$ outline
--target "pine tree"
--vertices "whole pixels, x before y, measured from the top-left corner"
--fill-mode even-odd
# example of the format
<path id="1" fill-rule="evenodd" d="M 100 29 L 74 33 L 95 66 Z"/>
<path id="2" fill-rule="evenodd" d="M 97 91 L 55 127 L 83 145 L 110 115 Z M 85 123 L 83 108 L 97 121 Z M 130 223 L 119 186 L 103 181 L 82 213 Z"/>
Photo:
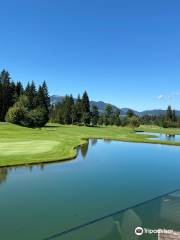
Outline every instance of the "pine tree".
<path id="1" fill-rule="evenodd" d="M 10 88 L 9 93 L 11 97 L 10 102 L 10 106 L 12 106 L 18 99 L 18 97 L 16 93 L 16 86 L 13 80 L 11 83 L 10 81 Z"/>
<path id="2" fill-rule="evenodd" d="M 43 84 L 39 86 L 39 88 L 37 94 L 37 102 L 40 107 L 44 108 L 48 111 L 49 111 L 50 103 L 50 99 L 48 94 L 48 90 L 47 86 L 45 82 L 43 82 Z"/>
<path id="3" fill-rule="evenodd" d="M 98 125 L 103 125 L 104 123 L 104 114 L 100 114 L 99 117 L 98 121 Z"/>
<path id="4" fill-rule="evenodd" d="M 3 96 L 2 93 L 3 95 L 2 90 L 2 83 L 0 78 L 0 122 L 2 119 L 2 109 L 3 105 L 2 98 Z"/>
<path id="5" fill-rule="evenodd" d="M 34 101 L 37 106 L 42 109 L 43 109 L 44 113 L 44 121 L 47 122 L 48 122 L 49 118 L 49 112 L 50 104 L 50 100 L 48 92 L 48 90 L 45 80 L 42 85 L 39 85 L 38 91 L 35 97 L 35 100 Z"/>
<path id="6" fill-rule="evenodd" d="M 104 117 L 104 121 L 105 125 L 112 125 L 113 123 L 113 110 L 112 105 L 108 104 L 107 103 L 105 110 Z"/>
<path id="7" fill-rule="evenodd" d="M 42 85 L 42 87 L 44 98 L 44 106 L 48 112 L 48 110 L 50 105 L 50 98 L 48 92 L 48 88 L 46 82 L 44 81 Z"/>
<path id="8" fill-rule="evenodd" d="M 121 124 L 120 115 L 120 111 L 118 110 L 117 109 L 113 116 L 113 124 L 117 126 L 120 126 Z"/>
<path id="9" fill-rule="evenodd" d="M 76 112 L 74 110 L 74 99 L 72 95 L 72 93 L 69 98 L 70 104 L 69 102 L 70 106 L 70 112 L 71 124 L 73 124 L 73 121 L 76 121 L 75 116 L 76 118 L 75 114 L 76 116 Z"/>
<path id="10" fill-rule="evenodd" d="M 71 94 L 71 96 L 66 95 L 64 101 L 63 100 L 64 110 L 64 123 L 67 124 L 72 124 L 72 112 L 74 104 L 73 98 Z"/>
<path id="11" fill-rule="evenodd" d="M 77 124 L 77 117 L 78 119 L 77 114 L 77 110 L 75 104 L 73 107 L 71 117 L 72 115 L 72 124 Z"/>
<path id="12" fill-rule="evenodd" d="M 84 124 L 85 125 L 89 125 L 90 123 L 91 116 L 90 115 L 90 107 L 89 98 L 87 92 L 85 91 L 82 97 L 82 120 Z"/>
<path id="13" fill-rule="evenodd" d="M 172 120 L 172 116 L 173 114 L 171 106 L 169 105 L 166 112 L 166 120 L 171 121 Z"/>
<path id="14" fill-rule="evenodd" d="M 92 115 L 91 120 L 93 126 L 94 124 L 94 126 L 98 124 L 99 116 L 99 114 L 98 107 L 95 105 L 92 106 L 92 110 L 91 117 Z"/>
<path id="15" fill-rule="evenodd" d="M 25 93 L 28 98 L 30 106 L 30 109 L 32 109 L 36 108 L 38 104 L 37 101 L 38 103 L 37 94 L 36 87 L 34 81 L 32 81 L 30 85 L 29 81 L 26 87 L 25 92 Z"/>
<path id="16" fill-rule="evenodd" d="M 128 109 L 127 114 L 126 114 L 128 118 L 130 118 L 134 116 L 135 115 L 133 111 L 134 110 Z"/>
<path id="17" fill-rule="evenodd" d="M 77 123 L 80 124 L 81 124 L 82 120 L 82 103 L 80 95 L 79 94 L 76 102 L 75 105 L 75 110 L 77 114 Z"/>
<path id="18" fill-rule="evenodd" d="M 23 87 L 20 81 L 18 81 L 16 85 L 16 93 L 19 98 L 20 96 L 21 95 L 25 92 L 24 91 Z"/>
<path id="19" fill-rule="evenodd" d="M 4 70 L 3 70 L 0 75 L 1 89 L 1 112 L 0 114 L 1 118 L 0 120 L 3 121 L 5 120 L 5 116 L 10 106 L 12 106 L 12 94 L 11 89 L 10 76 L 8 72 Z"/>
<path id="20" fill-rule="evenodd" d="M 176 111 L 174 109 L 172 112 L 172 122 L 176 122 L 177 120 Z"/>

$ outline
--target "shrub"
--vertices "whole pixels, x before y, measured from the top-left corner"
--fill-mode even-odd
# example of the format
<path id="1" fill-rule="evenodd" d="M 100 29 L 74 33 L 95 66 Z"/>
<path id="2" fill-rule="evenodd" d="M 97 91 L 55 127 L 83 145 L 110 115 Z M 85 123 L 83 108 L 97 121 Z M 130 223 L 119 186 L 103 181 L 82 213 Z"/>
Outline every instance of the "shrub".
<path id="1" fill-rule="evenodd" d="M 25 96 L 21 96 L 18 102 L 15 103 L 8 111 L 6 115 L 6 121 L 11 123 L 16 124 L 27 127 L 42 127 L 47 123 L 48 119 L 48 112 L 45 108 L 37 107 L 34 109 L 30 109 L 29 105 L 30 106 L 28 98 Z"/>
<path id="2" fill-rule="evenodd" d="M 140 126 L 140 122 L 138 117 L 134 116 L 132 116 L 129 120 L 129 125 L 133 128 L 139 127 Z"/>

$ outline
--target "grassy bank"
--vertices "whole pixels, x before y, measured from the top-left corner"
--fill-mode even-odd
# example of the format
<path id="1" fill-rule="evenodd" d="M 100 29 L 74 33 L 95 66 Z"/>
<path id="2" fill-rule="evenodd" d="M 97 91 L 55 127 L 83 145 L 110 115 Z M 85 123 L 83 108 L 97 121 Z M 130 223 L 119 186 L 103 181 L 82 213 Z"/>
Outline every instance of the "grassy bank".
<path id="1" fill-rule="evenodd" d="M 76 152 L 75 147 L 82 144 L 86 142 L 86 139 L 91 138 L 99 138 L 115 140 L 135 142 L 154 143 L 158 143 L 176 145 L 180 145 L 180 143 L 176 143 L 162 142 L 160 141 L 147 139 L 148 135 L 136 135 L 133 130 L 129 128 L 105 127 L 90 127 L 68 126 L 64 126 L 56 124 L 51 124 L 41 129 L 32 129 L 21 127 L 14 125 L 4 123 L 0 123 L 0 167 L 18 165 L 38 163 L 56 161 L 70 159 L 74 158 L 76 156 Z M 180 129 L 162 129 L 155 127 L 150 127 L 144 126 L 137 129 L 139 130 L 164 133 L 171 134 L 180 133 Z"/>

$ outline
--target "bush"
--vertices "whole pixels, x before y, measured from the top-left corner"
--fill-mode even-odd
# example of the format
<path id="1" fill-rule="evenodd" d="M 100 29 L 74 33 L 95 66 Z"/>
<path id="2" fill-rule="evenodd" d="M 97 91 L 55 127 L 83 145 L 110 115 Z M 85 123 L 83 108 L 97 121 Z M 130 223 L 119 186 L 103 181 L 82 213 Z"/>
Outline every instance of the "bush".
<path id="1" fill-rule="evenodd" d="M 25 96 L 21 96 L 18 102 L 15 103 L 13 107 L 10 108 L 6 115 L 6 121 L 11 123 L 16 124 L 27 127 L 42 127 L 47 123 L 48 119 L 48 111 L 44 108 L 38 107 L 34 109 L 31 110 L 29 107 L 29 102 L 27 97 Z"/>
<path id="2" fill-rule="evenodd" d="M 139 127 L 140 126 L 140 122 L 138 117 L 134 116 L 130 118 L 129 121 L 129 125 L 133 128 Z"/>
<path id="3" fill-rule="evenodd" d="M 25 118 L 24 117 L 26 113 L 27 110 L 25 108 L 18 106 L 15 104 L 16 105 L 10 108 L 9 109 L 6 115 L 5 120 L 8 122 L 21 125 L 21 120 Z"/>
<path id="4" fill-rule="evenodd" d="M 47 123 L 46 116 L 46 110 L 42 108 L 37 108 L 33 110 L 32 110 L 25 114 L 24 120 L 23 121 L 23 125 L 29 127 L 42 127 Z"/>

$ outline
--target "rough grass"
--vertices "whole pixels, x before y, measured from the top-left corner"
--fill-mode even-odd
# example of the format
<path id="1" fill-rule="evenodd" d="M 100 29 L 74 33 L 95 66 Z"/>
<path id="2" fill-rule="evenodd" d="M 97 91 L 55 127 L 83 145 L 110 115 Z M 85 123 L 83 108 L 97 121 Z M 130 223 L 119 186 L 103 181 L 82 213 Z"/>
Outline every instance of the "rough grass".
<path id="1" fill-rule="evenodd" d="M 156 140 L 152 140 L 148 139 L 149 135 L 139 135 L 135 134 L 133 130 L 129 128 L 107 127 L 90 127 L 68 126 L 64 126 L 56 124 L 51 124 L 41 129 L 31 129 L 18 126 L 10 124 L 4 124 L 0 123 L 0 167 L 7 166 L 20 165 L 38 163 L 57 161 L 71 159 L 76 156 L 76 152 L 75 147 L 76 147 L 86 142 L 86 139 L 91 138 L 99 138 L 113 140 L 136 142 L 153 143 L 159 143 L 173 145 L 180 145 L 180 143 L 174 143 L 164 142 Z M 180 134 L 180 129 L 164 129 L 153 127 L 142 126 L 137 130 L 142 130 L 152 132 L 158 132 L 172 134 Z"/>

